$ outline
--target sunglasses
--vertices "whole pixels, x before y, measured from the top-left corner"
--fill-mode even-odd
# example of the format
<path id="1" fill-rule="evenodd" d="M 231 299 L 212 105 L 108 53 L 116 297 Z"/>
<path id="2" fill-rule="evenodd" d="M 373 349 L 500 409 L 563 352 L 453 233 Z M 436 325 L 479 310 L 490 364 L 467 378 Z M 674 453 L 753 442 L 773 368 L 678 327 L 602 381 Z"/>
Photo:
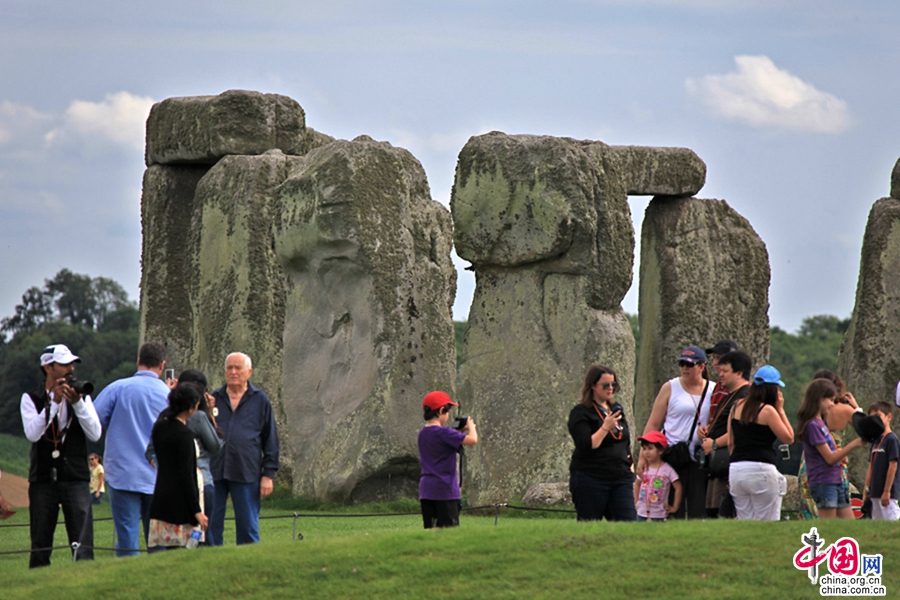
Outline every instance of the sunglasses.
<path id="1" fill-rule="evenodd" d="M 609 383 L 611 382 L 606 382 L 601 384 L 601 388 L 604 390 L 608 390 L 608 389 L 612 388 L 613 392 L 617 392 L 619 389 L 619 384 L 615 382 Z"/>
<path id="2" fill-rule="evenodd" d="M 702 363 L 693 363 L 686 361 L 679 361 L 678 365 L 680 366 L 678 367 L 683 367 L 692 368 Z"/>

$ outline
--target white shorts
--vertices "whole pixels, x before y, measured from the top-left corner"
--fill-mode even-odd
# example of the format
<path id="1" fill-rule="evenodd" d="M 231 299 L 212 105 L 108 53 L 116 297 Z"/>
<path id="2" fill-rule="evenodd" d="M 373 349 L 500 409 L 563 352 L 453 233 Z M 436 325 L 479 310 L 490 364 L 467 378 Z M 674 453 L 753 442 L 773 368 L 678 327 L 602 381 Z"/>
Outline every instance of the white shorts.
<path id="1" fill-rule="evenodd" d="M 729 477 L 730 493 L 733 498 L 738 520 L 753 520 L 776 521 L 780 520 L 780 514 L 782 499 L 786 491 L 786 481 L 773 464 L 745 461 L 730 464 Z"/>
<path id="2" fill-rule="evenodd" d="M 872 520 L 881 520 L 896 521 L 900 520 L 900 505 L 898 505 L 898 500 L 891 499 L 887 507 L 882 507 L 880 498 L 872 498 Z"/>

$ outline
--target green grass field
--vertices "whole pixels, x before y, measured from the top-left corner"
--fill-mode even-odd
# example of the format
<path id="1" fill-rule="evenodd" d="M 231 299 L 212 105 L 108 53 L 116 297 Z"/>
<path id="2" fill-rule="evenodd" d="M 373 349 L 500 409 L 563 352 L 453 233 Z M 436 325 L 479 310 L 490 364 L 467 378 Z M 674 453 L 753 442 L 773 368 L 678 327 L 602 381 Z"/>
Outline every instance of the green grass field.
<path id="1" fill-rule="evenodd" d="M 30 451 L 31 443 L 23 437 L 18 437 L 7 434 L 0 434 L 0 470 L 23 477 L 27 477 L 30 463 Z"/>
<path id="2" fill-rule="evenodd" d="M 264 598 L 549 598 L 786 599 L 819 597 L 819 589 L 790 563 L 811 523 L 798 521 L 770 523 L 714 521 L 655 523 L 578 523 L 572 518 L 521 518 L 502 512 L 496 527 L 493 516 L 463 515 L 460 529 L 423 531 L 419 516 L 382 516 L 366 518 L 299 518 L 297 526 L 304 539 L 292 540 L 293 519 L 262 519 L 262 543 L 254 546 L 234 547 L 233 531 L 222 548 L 175 551 L 116 560 L 108 550 L 96 551 L 96 561 L 73 564 L 67 550 L 54 551 L 52 567 L 29 571 L 27 554 L 0 555 L 0 595 L 3 599 L 49 597 L 56 599 L 134 596 L 140 598 L 175 598 L 191 595 L 215 598 L 257 597 Z M 883 555 L 887 598 L 900 596 L 900 524 L 868 521 L 844 522 L 816 522 L 827 545 L 843 535 L 857 539 L 862 553 Z M 28 528 L 0 528 L 0 552 L 29 548 Z M 112 541 L 112 522 L 99 520 L 95 526 L 95 545 L 108 547 Z M 291 514 L 279 506 L 289 501 L 283 498 L 264 510 L 264 517 Z M 25 509 L 3 524 L 28 523 Z M 107 503 L 96 512 L 96 519 L 110 516 Z M 64 528 L 59 526 L 56 542 L 65 544 Z"/>

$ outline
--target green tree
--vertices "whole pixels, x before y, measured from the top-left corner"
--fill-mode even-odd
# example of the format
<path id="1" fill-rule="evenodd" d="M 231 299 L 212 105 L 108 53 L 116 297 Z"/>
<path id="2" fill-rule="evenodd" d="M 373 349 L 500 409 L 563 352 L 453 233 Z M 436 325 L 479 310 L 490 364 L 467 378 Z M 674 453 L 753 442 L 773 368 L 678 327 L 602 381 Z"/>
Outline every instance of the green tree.
<path id="1" fill-rule="evenodd" d="M 16 306 L 16 314 L 0 321 L 0 332 L 13 334 L 34 332 L 44 324 L 60 321 L 75 325 L 83 325 L 89 328 L 101 328 L 108 315 L 125 307 L 133 307 L 121 285 L 111 279 L 99 277 L 93 279 L 86 275 L 74 273 L 67 269 L 62 269 L 51 279 L 47 279 L 43 289 L 35 287 L 29 288 L 22 297 L 22 303 Z"/>
<path id="2" fill-rule="evenodd" d="M 462 351 L 465 331 L 467 326 L 467 322 L 461 322 L 453 321 L 454 327 L 456 351 L 456 364 L 458 369 L 461 364 L 462 360 Z"/>
<path id="3" fill-rule="evenodd" d="M 3 332 L 13 333 L 13 338 L 0 344 L 0 432 L 23 436 L 19 409 L 21 394 L 41 384 L 45 378 L 37 360 L 43 349 L 54 343 L 64 343 L 83 360 L 76 365 L 75 375 L 80 379 L 91 381 L 95 387 L 95 395 L 112 381 L 134 374 L 139 334 L 139 312 L 119 284 L 109 279 L 76 275 L 65 269 L 51 280 L 46 280 L 44 290 L 32 286 L 23 296 L 23 302 L 16 307 L 16 315 L 2 320 Z"/>
<path id="4" fill-rule="evenodd" d="M 804 319 L 796 334 L 790 334 L 776 326 L 770 329 L 770 363 L 779 370 L 786 385 L 783 392 L 785 399 L 785 411 L 790 419 L 794 421 L 801 402 L 805 387 L 812 379 L 814 373 L 820 369 L 837 370 L 837 357 L 844 334 L 849 326 L 850 318 L 842 320 L 832 315 L 818 315 Z"/>

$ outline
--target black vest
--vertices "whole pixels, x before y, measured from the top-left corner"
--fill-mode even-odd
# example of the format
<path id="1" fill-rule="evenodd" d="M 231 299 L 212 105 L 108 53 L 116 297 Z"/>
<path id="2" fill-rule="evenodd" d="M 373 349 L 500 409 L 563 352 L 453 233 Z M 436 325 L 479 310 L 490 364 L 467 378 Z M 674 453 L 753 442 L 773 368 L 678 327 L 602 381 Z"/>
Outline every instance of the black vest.
<path id="1" fill-rule="evenodd" d="M 66 409 L 71 418 L 64 440 L 56 446 L 60 453 L 59 458 L 53 459 L 54 443 L 47 438 L 51 430 L 49 426 L 38 442 L 32 443 L 30 457 L 29 482 L 52 482 L 51 470 L 56 467 L 56 479 L 61 482 L 90 481 L 90 471 L 85 434 L 71 404 Z M 50 401 L 46 389 L 42 385 L 28 393 L 39 414 Z M 58 422 L 58 416 L 53 420 Z"/>

